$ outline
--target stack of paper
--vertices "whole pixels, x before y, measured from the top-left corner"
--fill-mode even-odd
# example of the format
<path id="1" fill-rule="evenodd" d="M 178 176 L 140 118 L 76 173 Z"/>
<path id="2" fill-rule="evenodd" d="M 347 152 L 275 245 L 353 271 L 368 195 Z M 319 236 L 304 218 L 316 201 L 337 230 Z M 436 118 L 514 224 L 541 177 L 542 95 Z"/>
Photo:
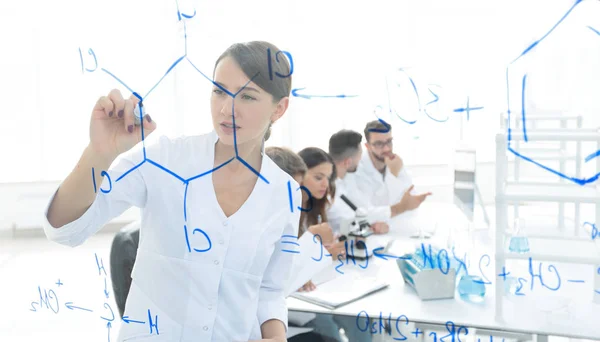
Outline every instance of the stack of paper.
<path id="1" fill-rule="evenodd" d="M 297 292 L 291 295 L 292 297 L 306 301 L 330 309 L 335 309 L 342 306 L 362 298 L 370 294 L 385 288 L 389 285 L 385 280 L 381 280 L 374 277 L 365 277 L 355 273 L 347 273 L 317 286 L 316 290 L 308 292 Z"/>

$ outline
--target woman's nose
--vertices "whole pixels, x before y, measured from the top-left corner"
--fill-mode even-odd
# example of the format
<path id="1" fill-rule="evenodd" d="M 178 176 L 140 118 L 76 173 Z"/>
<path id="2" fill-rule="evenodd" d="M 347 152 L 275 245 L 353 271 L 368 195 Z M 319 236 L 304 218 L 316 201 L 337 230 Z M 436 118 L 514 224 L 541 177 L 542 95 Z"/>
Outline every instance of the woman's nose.
<path id="1" fill-rule="evenodd" d="M 224 98 L 223 101 L 221 111 L 222 114 L 229 115 L 235 114 L 233 106 L 233 98 L 230 96 L 226 96 L 225 100 Z"/>

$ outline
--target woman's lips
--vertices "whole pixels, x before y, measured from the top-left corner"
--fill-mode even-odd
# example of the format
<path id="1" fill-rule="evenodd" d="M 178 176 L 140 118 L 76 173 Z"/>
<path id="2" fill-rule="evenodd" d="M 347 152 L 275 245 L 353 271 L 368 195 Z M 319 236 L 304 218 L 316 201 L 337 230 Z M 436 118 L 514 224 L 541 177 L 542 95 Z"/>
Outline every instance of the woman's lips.
<path id="1" fill-rule="evenodd" d="M 225 124 L 221 124 L 220 126 L 222 131 L 226 134 L 233 134 L 234 132 L 234 128 L 226 126 Z M 236 126 L 235 130 L 238 131 L 241 129 L 239 126 Z"/>

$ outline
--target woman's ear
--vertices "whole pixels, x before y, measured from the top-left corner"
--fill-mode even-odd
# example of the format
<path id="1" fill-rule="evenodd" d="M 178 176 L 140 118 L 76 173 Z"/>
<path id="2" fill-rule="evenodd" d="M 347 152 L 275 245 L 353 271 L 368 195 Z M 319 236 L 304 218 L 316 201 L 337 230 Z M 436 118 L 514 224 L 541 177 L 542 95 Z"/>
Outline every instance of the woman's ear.
<path id="1" fill-rule="evenodd" d="M 276 106 L 274 111 L 271 116 L 271 120 L 273 123 L 280 119 L 283 116 L 287 109 L 289 105 L 289 97 L 285 97 L 280 100 L 279 101 Z"/>

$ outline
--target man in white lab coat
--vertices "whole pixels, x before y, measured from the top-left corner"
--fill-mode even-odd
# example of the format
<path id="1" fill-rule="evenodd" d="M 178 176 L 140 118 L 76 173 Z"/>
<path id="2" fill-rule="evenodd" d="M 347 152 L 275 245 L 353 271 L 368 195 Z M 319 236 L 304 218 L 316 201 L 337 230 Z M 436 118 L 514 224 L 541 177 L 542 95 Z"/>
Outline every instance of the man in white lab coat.
<path id="1" fill-rule="evenodd" d="M 371 148 L 374 143 L 377 149 L 391 153 L 391 133 L 375 133 L 368 130 L 366 147 L 368 152 L 363 155 L 361 145 L 362 137 L 360 133 L 349 130 L 341 130 L 331 136 L 329 143 L 329 153 L 335 162 L 337 175 L 336 184 L 336 194 L 328 213 L 329 224 L 336 233 L 342 230 L 342 226 L 354 218 L 355 214 L 354 210 L 341 199 L 341 195 L 345 195 L 356 207 L 366 210 L 368 221 L 376 234 L 388 233 L 389 227 L 386 221 L 390 218 L 418 207 L 430 193 L 414 196 L 410 191 L 412 190 L 410 177 L 403 168 L 401 159 L 397 156 L 392 159 L 388 157 L 381 157 L 380 152 L 375 156 L 375 162 L 371 161 Z M 366 130 L 381 128 L 373 123 L 369 123 Z M 391 196 L 390 192 L 394 193 L 399 191 L 400 196 Z M 383 166 L 374 164 L 382 160 Z M 376 166 L 383 169 L 383 174 Z M 403 183 L 409 183 L 405 188 Z"/>

